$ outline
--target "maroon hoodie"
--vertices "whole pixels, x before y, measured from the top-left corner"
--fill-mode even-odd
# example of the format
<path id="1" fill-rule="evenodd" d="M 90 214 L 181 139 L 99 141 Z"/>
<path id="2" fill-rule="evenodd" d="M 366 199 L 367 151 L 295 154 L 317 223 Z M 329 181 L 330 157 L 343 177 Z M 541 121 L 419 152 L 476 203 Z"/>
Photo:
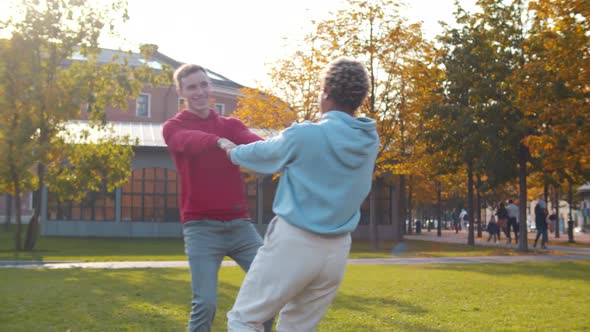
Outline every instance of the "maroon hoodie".
<path id="1" fill-rule="evenodd" d="M 206 219 L 225 221 L 248 217 L 248 207 L 244 194 L 244 187 L 241 176 L 239 166 L 233 164 L 227 157 L 224 151 L 217 147 L 217 139 L 226 138 L 238 145 L 263 140 L 259 136 L 249 131 L 241 121 L 235 118 L 227 118 L 218 115 L 212 108 L 208 117 L 204 119 L 186 110 L 179 113 L 173 118 L 166 121 L 163 127 L 163 137 L 174 160 L 180 180 L 180 197 L 179 201 L 182 223 L 193 220 Z"/>

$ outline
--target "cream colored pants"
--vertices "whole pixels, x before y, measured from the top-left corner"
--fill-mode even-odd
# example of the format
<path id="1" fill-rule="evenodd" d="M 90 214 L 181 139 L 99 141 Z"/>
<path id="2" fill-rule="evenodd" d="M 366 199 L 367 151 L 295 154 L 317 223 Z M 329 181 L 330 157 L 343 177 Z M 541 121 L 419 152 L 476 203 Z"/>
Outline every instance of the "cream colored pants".
<path id="1" fill-rule="evenodd" d="M 232 309 L 228 314 L 228 332 L 263 331 L 263 322 L 271 318 L 280 311 L 277 326 L 277 332 L 299 332 L 314 331 L 334 298 L 344 275 L 351 242 L 350 233 L 334 237 L 323 236 L 294 227 L 279 217 L 275 217 L 269 225 L 264 241 L 250 267 Z"/>

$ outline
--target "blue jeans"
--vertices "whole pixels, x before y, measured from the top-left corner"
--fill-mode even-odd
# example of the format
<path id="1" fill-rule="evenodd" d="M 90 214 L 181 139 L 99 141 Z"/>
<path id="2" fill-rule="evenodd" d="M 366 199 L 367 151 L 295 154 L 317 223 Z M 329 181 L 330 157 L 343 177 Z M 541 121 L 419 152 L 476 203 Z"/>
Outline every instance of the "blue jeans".
<path id="1" fill-rule="evenodd" d="M 183 234 L 185 245 L 185 252 L 188 258 L 191 276 L 192 296 L 192 306 L 188 328 L 188 332 L 209 332 L 216 312 L 217 302 L 218 271 L 225 255 L 231 257 L 244 271 L 248 270 L 259 248 L 262 244 L 262 240 L 250 219 L 237 219 L 224 222 L 212 220 L 198 220 L 186 222 L 183 226 Z"/>

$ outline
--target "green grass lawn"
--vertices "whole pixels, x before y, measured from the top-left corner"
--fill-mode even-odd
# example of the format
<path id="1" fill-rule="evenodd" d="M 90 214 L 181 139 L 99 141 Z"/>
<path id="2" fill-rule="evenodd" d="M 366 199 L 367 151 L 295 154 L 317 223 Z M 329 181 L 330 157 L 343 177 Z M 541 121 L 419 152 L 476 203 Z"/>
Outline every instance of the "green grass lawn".
<path id="1" fill-rule="evenodd" d="M 416 257 L 455 257 L 478 256 L 493 256 L 522 255 L 516 249 L 505 247 L 487 247 L 479 245 L 473 246 L 469 246 L 465 244 L 457 244 L 416 240 L 407 240 L 402 242 L 385 241 L 381 241 L 379 246 L 381 250 L 375 251 L 372 250 L 372 244 L 368 241 L 353 241 L 350 258 L 371 258 L 394 257 L 403 257 L 407 258 Z M 531 250 L 528 254 L 556 254 L 538 250 Z"/>
<path id="2" fill-rule="evenodd" d="M 590 248 L 590 243 L 585 242 L 574 242 L 572 243 L 568 242 L 567 235 L 563 236 L 563 235 L 558 239 L 557 239 L 550 237 L 549 238 L 548 246 L 562 246 L 576 248 Z M 528 242 L 531 247 L 533 246 L 534 240 L 529 240 Z M 540 245 L 541 241 L 540 239 L 537 244 Z M 574 241 L 575 241 L 575 237 L 574 236 Z"/>
<path id="3" fill-rule="evenodd" d="M 50 237 L 40 237 L 33 252 L 14 252 L 14 233 L 0 230 L 0 260 L 32 260 L 55 261 L 84 261 L 88 262 L 105 261 L 150 261 L 185 260 L 183 244 L 182 239 L 148 239 L 104 238 Z M 519 254 L 515 249 L 499 247 L 469 246 L 465 245 L 422 241 L 406 241 L 399 243 L 388 241 L 380 241 L 378 251 L 373 251 L 370 242 L 354 240 L 352 247 L 350 257 L 356 258 L 413 257 L 474 256 L 509 255 Z"/>
<path id="4" fill-rule="evenodd" d="M 317 330 L 326 332 L 397 331 L 590 331 L 590 321 L 588 317 L 590 292 L 588 284 L 590 273 L 590 261 L 568 262 L 500 264 L 349 266 L 341 289 Z M 140 269 L 118 270 L 74 269 L 69 270 L 19 269 L 0 269 L 1 280 L 0 287 L 0 331 L 184 331 L 190 305 L 190 290 L 188 269 Z M 219 305 L 213 331 L 225 331 L 226 312 L 230 309 L 244 275 L 238 267 L 225 267 L 220 270 Z"/>

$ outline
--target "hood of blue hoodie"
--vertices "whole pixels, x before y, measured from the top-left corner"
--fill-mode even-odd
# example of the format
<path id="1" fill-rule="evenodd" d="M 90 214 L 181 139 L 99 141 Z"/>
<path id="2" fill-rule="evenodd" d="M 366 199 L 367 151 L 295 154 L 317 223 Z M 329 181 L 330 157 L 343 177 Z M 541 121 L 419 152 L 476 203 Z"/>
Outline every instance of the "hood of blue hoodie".
<path id="1" fill-rule="evenodd" d="M 369 118 L 357 118 L 340 111 L 330 111 L 323 114 L 319 122 L 333 153 L 340 162 L 346 167 L 354 169 L 362 166 L 367 161 L 367 156 L 373 154 L 378 140 L 378 136 L 376 130 L 376 121 Z"/>

